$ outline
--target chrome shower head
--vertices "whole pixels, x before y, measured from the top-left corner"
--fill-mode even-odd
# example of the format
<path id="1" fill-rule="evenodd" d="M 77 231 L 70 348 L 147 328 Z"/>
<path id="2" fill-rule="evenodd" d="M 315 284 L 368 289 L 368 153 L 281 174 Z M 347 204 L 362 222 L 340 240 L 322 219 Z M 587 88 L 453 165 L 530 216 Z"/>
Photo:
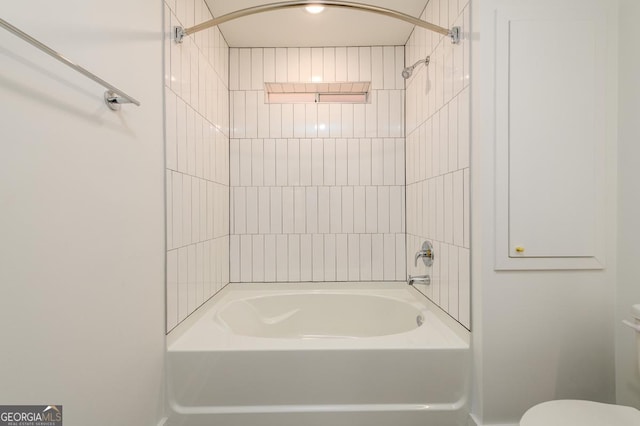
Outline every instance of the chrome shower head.
<path id="1" fill-rule="evenodd" d="M 408 79 L 412 74 L 414 70 L 419 64 L 424 63 L 427 67 L 429 64 L 430 60 L 430 56 L 428 56 L 424 59 L 422 59 L 418 61 L 412 65 L 403 69 L 401 74 L 404 79 Z"/>

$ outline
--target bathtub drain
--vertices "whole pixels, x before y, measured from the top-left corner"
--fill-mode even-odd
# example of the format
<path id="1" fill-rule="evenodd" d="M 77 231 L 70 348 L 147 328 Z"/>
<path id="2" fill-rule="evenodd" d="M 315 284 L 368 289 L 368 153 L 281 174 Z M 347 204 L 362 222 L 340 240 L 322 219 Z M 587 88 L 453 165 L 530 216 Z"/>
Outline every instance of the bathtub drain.
<path id="1" fill-rule="evenodd" d="M 423 316 L 421 315 L 419 315 L 416 317 L 416 321 L 419 328 L 422 324 L 423 324 L 424 320 Z"/>

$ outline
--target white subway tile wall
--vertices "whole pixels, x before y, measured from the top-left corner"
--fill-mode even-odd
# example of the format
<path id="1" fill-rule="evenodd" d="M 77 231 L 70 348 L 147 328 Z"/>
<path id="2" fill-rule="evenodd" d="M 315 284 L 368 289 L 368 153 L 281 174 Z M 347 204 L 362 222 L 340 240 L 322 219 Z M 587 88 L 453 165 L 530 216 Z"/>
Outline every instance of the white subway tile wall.
<path id="1" fill-rule="evenodd" d="M 190 26 L 213 17 L 203 0 L 167 0 L 165 5 L 165 94 L 166 137 L 167 289 L 167 333 L 229 282 L 229 133 L 228 46 L 217 27 L 185 38 L 183 44 L 176 44 L 170 39 L 171 28 L 176 25 Z"/>
<path id="2" fill-rule="evenodd" d="M 284 281 L 359 281 L 406 280 L 405 239 L 405 190 L 404 81 L 399 77 L 404 64 L 404 46 L 375 47 L 282 48 L 230 48 L 231 130 L 230 155 L 231 215 L 231 261 L 230 278 L 231 282 Z M 264 104 L 264 82 L 319 81 L 372 81 L 371 103 L 365 104 Z"/>
<path id="3" fill-rule="evenodd" d="M 470 102 L 469 77 L 469 0 L 430 0 L 421 18 L 444 27 L 461 26 L 463 35 L 460 45 L 452 45 L 448 38 L 416 27 L 405 47 L 407 66 L 430 55 L 429 67 L 420 66 L 406 83 L 406 138 L 407 262 L 408 273 L 413 275 L 429 273 L 433 276 L 431 286 L 415 286 L 463 325 L 470 329 L 470 307 L 469 150 L 470 146 L 469 125 Z M 413 258 L 424 240 L 432 240 L 435 248 L 434 266 L 428 270 L 421 261 L 415 268 Z"/>

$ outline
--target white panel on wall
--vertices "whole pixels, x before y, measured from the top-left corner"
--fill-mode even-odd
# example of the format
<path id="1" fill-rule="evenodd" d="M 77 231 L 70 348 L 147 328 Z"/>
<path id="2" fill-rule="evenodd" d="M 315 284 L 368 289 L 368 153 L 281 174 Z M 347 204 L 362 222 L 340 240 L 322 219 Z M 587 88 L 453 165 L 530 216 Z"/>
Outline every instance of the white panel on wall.
<path id="1" fill-rule="evenodd" d="M 594 14 L 589 10 L 563 15 L 554 10 L 552 21 L 548 12 L 514 11 L 503 10 L 498 19 L 497 74 L 497 151 L 510 153 L 498 158 L 498 216 L 499 231 L 496 251 L 496 267 L 500 269 L 596 269 L 604 267 L 604 221 L 605 197 L 604 188 L 606 136 L 605 132 L 606 60 L 606 32 L 605 17 Z M 559 25 L 577 37 L 569 50 L 564 49 L 546 31 Z M 546 60 L 535 66 L 536 78 L 531 81 L 532 57 L 543 54 Z"/>

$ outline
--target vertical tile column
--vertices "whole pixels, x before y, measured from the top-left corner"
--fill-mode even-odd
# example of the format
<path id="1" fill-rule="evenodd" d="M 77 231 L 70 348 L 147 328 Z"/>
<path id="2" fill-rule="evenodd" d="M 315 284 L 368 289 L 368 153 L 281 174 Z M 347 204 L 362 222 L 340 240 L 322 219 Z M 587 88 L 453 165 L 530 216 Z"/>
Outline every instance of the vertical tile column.
<path id="1" fill-rule="evenodd" d="M 432 276 L 432 285 L 416 287 L 463 325 L 470 329 L 470 307 L 469 150 L 470 146 L 469 31 L 469 0 L 431 0 L 421 18 L 444 27 L 461 26 L 464 38 L 459 45 L 451 45 L 449 38 L 416 27 L 406 46 L 407 65 L 430 55 L 429 67 L 418 67 L 407 83 L 406 125 L 407 129 L 406 163 L 407 167 L 407 265 L 409 274 L 423 274 L 427 272 Z M 413 264 L 413 257 L 424 240 L 432 240 L 435 250 L 434 267 L 427 269 L 420 261 L 417 269 Z"/>
<path id="2" fill-rule="evenodd" d="M 228 46 L 217 27 L 186 37 L 182 44 L 175 44 L 168 36 L 165 45 L 165 79 L 167 255 L 167 332 L 173 328 L 229 282 L 229 147 Z M 173 27 L 177 25 L 188 27 L 213 17 L 203 0 L 166 0 L 165 5 L 165 33 L 170 34 Z"/>

